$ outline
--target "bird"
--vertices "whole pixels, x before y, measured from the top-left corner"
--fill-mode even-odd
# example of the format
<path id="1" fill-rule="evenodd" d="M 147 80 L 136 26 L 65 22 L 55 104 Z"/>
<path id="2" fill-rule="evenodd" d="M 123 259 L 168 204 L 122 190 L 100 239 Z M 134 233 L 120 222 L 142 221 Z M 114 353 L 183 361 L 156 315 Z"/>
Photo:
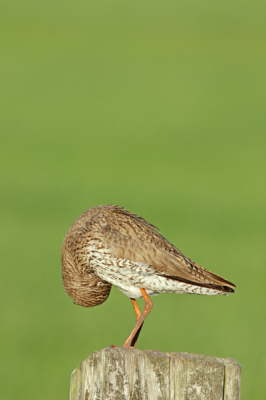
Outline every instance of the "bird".
<path id="1" fill-rule="evenodd" d="M 61 250 L 62 270 L 62 278 L 65 291 L 73 300 L 75 304 L 86 307 L 91 307 L 102 304 L 109 296 L 112 285 L 116 287 L 123 293 L 130 298 L 136 315 L 136 324 L 122 347 L 134 348 L 145 319 L 151 310 L 153 305 L 150 296 L 166 293 L 210 295 L 222 295 L 234 292 L 235 285 L 218 275 L 209 271 L 187 257 L 163 236 L 156 227 L 138 215 L 130 212 L 118 205 L 100 205 L 87 210 L 75 220 L 65 236 Z M 136 299 L 144 298 L 145 304 L 143 312 L 139 309 Z"/>

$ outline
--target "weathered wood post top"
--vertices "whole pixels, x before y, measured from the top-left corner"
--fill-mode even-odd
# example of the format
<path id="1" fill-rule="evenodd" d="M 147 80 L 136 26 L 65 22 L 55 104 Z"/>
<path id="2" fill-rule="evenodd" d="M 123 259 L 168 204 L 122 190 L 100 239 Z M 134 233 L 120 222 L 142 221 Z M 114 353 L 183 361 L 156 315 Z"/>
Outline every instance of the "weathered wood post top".
<path id="1" fill-rule="evenodd" d="M 142 351 L 137 349 L 119 348 L 110 347 L 95 352 L 81 363 L 79 367 L 74 370 L 71 380 L 70 400 L 165 400 L 240 400 L 240 382 L 241 366 L 234 360 L 230 358 L 223 359 L 212 356 L 174 352 L 170 353 L 164 353 L 159 351 L 149 350 Z"/>

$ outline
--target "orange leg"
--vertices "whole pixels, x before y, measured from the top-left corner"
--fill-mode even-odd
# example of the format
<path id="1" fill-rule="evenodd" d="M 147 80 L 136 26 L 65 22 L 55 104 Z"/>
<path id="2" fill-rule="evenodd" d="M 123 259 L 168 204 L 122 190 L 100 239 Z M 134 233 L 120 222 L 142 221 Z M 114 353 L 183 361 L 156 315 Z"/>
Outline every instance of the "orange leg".
<path id="1" fill-rule="evenodd" d="M 140 311 L 137 303 L 136 300 L 131 298 L 131 301 L 133 305 L 135 313 L 136 313 L 137 320 L 136 321 L 141 317 L 141 313 Z M 139 335 L 142 328 L 144 321 L 142 324 L 135 335 L 131 342 L 130 347 L 132 347 L 134 348 Z"/>
<path id="2" fill-rule="evenodd" d="M 142 326 L 145 319 L 151 310 L 153 305 L 145 290 L 145 289 L 140 288 L 140 290 L 142 294 L 145 301 L 145 305 L 143 313 L 139 315 L 140 312 L 137 305 L 135 300 L 131 299 L 134 308 L 137 316 L 137 320 L 134 328 L 125 342 L 122 347 L 128 347 L 126 348 L 135 347 L 136 342 Z"/>
<path id="3" fill-rule="evenodd" d="M 140 319 L 141 313 L 140 311 L 137 303 L 136 300 L 131 298 L 131 302 L 132 302 L 136 315 L 138 321 L 139 317 Z"/>
<path id="4" fill-rule="evenodd" d="M 134 310 L 137 318 L 136 322 L 141 317 L 141 313 L 139 309 L 138 305 L 135 299 L 131 298 L 132 306 L 133 304 Z M 135 347 L 136 342 L 138 337 L 143 324 L 143 322 L 136 334 L 132 340 L 132 341 L 129 347 Z M 110 344 L 111 347 L 115 348 L 116 346 L 114 344 Z"/>

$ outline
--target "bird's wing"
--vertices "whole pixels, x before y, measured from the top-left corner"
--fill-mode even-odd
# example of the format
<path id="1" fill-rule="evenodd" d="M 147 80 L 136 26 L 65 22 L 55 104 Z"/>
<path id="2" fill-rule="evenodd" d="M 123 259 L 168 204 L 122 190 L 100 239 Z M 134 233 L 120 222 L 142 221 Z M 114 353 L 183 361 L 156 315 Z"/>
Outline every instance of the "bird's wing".
<path id="1" fill-rule="evenodd" d="M 158 275 L 163 275 L 175 280 L 181 281 L 200 286 L 224 288 L 225 291 L 233 291 L 234 284 L 215 274 L 205 269 L 188 258 L 158 232 L 157 228 L 152 225 L 140 217 L 125 210 L 124 208 L 116 206 L 106 216 L 105 222 L 101 229 L 102 240 L 112 251 L 114 257 L 149 264 L 151 268 L 155 270 Z"/>

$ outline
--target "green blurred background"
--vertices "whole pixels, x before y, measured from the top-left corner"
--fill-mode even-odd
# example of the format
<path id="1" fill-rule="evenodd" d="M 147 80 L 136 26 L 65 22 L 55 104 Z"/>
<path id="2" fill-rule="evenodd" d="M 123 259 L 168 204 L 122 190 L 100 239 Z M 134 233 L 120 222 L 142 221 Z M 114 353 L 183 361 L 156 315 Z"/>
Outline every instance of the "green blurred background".
<path id="1" fill-rule="evenodd" d="M 266 46 L 265 1 L 133 1 L 25 1 L 1 1 L 0 23 L 1 39 L 1 145 L 0 152 L 1 174 L 1 283 L 1 399 L 63 400 L 68 398 L 71 372 L 86 356 L 112 343 L 121 346 L 136 320 L 130 300 L 114 287 L 104 305 L 89 309 L 76 306 L 64 292 L 61 280 L 60 250 L 63 239 L 72 222 L 86 209 L 101 204 L 118 204 L 143 217 L 161 229 L 162 234 L 188 256 L 206 268 L 237 284 L 237 293 L 226 297 L 162 295 L 153 298 L 154 306 L 137 343 L 139 348 L 166 351 L 183 351 L 235 358 L 243 367 L 241 387 L 243 400 L 265 398 L 266 357 L 265 352 L 265 200 L 266 143 L 265 126 Z"/>

